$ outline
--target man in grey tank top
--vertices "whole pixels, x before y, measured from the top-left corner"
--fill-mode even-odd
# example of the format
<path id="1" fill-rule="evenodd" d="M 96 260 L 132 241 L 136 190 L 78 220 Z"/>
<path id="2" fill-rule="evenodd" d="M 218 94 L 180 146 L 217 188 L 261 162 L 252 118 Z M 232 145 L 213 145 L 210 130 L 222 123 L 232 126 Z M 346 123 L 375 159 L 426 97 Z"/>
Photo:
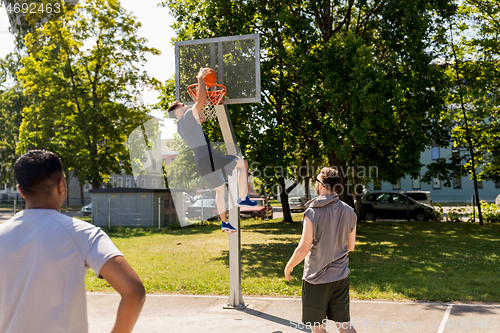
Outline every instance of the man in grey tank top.
<path id="1" fill-rule="evenodd" d="M 350 324 L 349 299 L 349 280 L 348 253 L 354 250 L 355 246 L 357 216 L 350 206 L 339 200 L 336 189 L 342 189 L 341 177 L 336 169 L 325 167 L 315 178 L 315 191 L 319 196 L 305 203 L 307 208 L 304 214 L 303 221 L 303 230 L 300 242 L 286 266 L 285 271 L 286 280 L 291 281 L 293 268 L 305 259 L 303 276 L 302 299 L 303 306 L 302 317 L 302 322 L 310 327 L 313 333 L 326 332 L 327 319 L 334 321 L 337 328 L 343 333 L 357 332 Z"/>
<path id="2" fill-rule="evenodd" d="M 226 204 L 224 196 L 226 177 L 230 173 L 235 169 L 239 170 L 238 177 L 238 198 L 235 206 L 256 206 L 257 202 L 250 199 L 248 195 L 248 162 L 239 156 L 227 155 L 218 154 L 211 149 L 208 137 L 204 132 L 201 126 L 205 119 L 204 113 L 202 112 L 206 99 L 206 86 L 204 80 L 209 70 L 208 68 L 201 68 L 197 76 L 198 84 L 198 89 L 197 94 L 198 98 L 192 108 L 187 107 L 186 105 L 178 101 L 171 103 L 168 109 L 169 117 L 173 119 L 177 119 L 178 133 L 191 149 L 193 153 L 196 165 L 200 174 L 206 182 L 212 186 L 216 193 L 216 204 L 221 220 L 221 231 L 228 233 L 234 233 L 238 230 L 230 224 L 226 212 Z"/>

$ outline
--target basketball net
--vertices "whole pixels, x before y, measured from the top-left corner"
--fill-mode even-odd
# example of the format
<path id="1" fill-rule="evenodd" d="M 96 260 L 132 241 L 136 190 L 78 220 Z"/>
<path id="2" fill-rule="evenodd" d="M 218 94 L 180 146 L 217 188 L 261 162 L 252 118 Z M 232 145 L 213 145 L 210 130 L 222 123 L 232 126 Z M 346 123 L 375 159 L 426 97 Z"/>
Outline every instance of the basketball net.
<path id="1" fill-rule="evenodd" d="M 206 100 L 202 109 L 203 114 L 206 120 L 213 120 L 217 118 L 216 109 L 216 105 L 222 104 L 224 95 L 226 95 L 227 91 L 225 86 L 218 84 L 214 84 L 210 87 L 207 87 L 206 92 Z M 196 103 L 197 99 L 198 88 L 198 84 L 195 84 L 188 86 L 187 90 L 193 101 Z M 199 119 L 204 119 L 201 115 Z"/>

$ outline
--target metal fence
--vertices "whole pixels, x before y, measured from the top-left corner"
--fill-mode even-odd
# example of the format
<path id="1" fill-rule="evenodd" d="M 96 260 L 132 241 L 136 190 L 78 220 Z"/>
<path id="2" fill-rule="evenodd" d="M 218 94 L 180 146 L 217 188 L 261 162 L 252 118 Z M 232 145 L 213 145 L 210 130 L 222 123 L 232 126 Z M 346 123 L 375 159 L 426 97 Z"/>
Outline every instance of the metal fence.
<path id="1" fill-rule="evenodd" d="M 4 196 L 0 197 L 0 209 L 12 212 L 16 212 L 25 209 L 26 205 L 26 201 L 19 195 L 15 196 Z M 81 201 L 81 197 L 75 198 L 77 197 L 71 197 L 63 203 L 63 207 L 68 207 L 68 202 L 72 203 L 72 207 L 76 210 L 80 210 L 82 208 Z M 84 205 L 90 204 L 90 198 L 85 198 Z"/>

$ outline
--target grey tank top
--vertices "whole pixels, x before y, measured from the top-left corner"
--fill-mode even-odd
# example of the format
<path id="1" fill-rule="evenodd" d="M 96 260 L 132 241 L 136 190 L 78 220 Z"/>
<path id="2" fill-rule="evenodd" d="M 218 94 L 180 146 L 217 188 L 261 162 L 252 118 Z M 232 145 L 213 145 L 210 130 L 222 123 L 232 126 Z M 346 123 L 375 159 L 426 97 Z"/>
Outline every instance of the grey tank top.
<path id="1" fill-rule="evenodd" d="M 349 274 L 348 261 L 348 237 L 356 225 L 357 217 L 354 211 L 350 206 L 339 200 L 338 195 L 334 194 L 315 198 L 306 203 L 307 209 L 304 216 L 309 218 L 313 226 L 313 242 L 310 250 L 305 259 L 304 267 L 303 280 L 313 284 L 321 284 L 333 282 L 346 278 Z"/>
<path id="2" fill-rule="evenodd" d="M 178 132 L 181 137 L 189 146 L 193 152 L 195 161 L 198 164 L 200 160 L 209 155 L 209 146 L 207 142 L 207 139 L 200 124 L 196 120 L 193 115 L 192 109 L 189 109 L 181 118 L 177 123 L 178 128 Z"/>

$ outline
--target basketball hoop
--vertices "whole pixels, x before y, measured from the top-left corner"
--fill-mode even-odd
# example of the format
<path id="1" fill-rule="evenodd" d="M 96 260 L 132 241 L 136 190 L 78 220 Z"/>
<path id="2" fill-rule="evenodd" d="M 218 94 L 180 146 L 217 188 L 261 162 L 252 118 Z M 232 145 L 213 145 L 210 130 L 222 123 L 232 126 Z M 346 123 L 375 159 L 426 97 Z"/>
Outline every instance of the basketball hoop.
<path id="1" fill-rule="evenodd" d="M 216 105 L 222 104 L 223 98 L 227 93 L 226 86 L 218 84 L 214 84 L 209 88 L 207 88 L 206 93 L 207 98 L 202 110 L 207 120 L 211 120 L 216 119 L 217 115 L 216 114 Z M 188 86 L 187 90 L 192 99 L 196 104 L 197 98 L 198 88 L 198 84 L 193 84 Z"/>

